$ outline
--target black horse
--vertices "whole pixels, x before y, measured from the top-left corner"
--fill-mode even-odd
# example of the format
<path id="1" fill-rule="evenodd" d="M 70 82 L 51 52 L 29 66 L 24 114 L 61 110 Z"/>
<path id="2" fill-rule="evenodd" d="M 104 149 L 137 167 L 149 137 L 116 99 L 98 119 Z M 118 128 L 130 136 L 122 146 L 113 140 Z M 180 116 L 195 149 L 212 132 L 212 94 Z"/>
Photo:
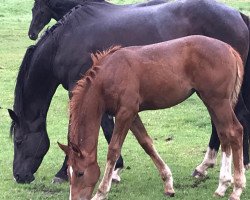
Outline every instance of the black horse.
<path id="1" fill-rule="evenodd" d="M 91 0 L 37 0 L 36 0 L 32 9 L 32 19 L 29 30 L 28 35 L 32 40 L 36 40 L 40 31 L 49 23 L 51 19 L 55 19 L 57 21 L 59 20 L 68 12 L 74 7 L 78 5 L 84 4 L 86 2 Z M 127 6 L 136 7 L 140 7 L 154 5 L 162 3 L 167 3 L 165 2 L 169 0 L 153 0 L 143 3 L 127 5 L 121 6 L 123 5 L 118 5 L 116 6 L 123 7 L 129 7 Z M 100 2 L 108 4 L 111 4 L 103 0 L 92 0 L 94 2 Z"/>
<path id="2" fill-rule="evenodd" d="M 14 134 L 14 176 L 17 182 L 21 183 L 26 182 L 30 182 L 34 179 L 34 175 L 49 147 L 49 141 L 46 129 L 46 117 L 49 106 L 54 93 L 58 85 L 62 84 L 64 88 L 70 91 L 74 86 L 80 75 L 85 73 L 92 63 L 90 56 L 92 52 L 105 49 L 115 44 L 121 44 L 122 46 L 143 45 L 169 40 L 180 37 L 195 34 L 199 34 L 216 38 L 228 43 L 240 53 L 245 65 L 248 57 L 248 62 L 246 68 L 246 77 L 249 77 L 249 73 L 250 66 L 248 54 L 249 46 L 249 23 L 247 28 L 246 22 L 248 18 L 237 11 L 217 2 L 209 0 L 192 0 L 188 1 L 180 1 L 147 7 L 123 8 L 104 3 L 86 3 L 82 6 L 78 6 L 74 9 L 48 31 L 44 35 L 35 46 L 30 47 L 27 51 L 20 68 L 17 80 L 15 92 L 14 112 L 10 112 L 13 120 Z M 237 115 L 240 119 L 244 119 L 246 111 L 242 97 L 240 99 L 237 108 Z M 249 102 L 248 96 L 244 92 L 248 90 L 249 84 L 249 79 L 245 79 L 243 85 L 243 97 Z"/>
<path id="3" fill-rule="evenodd" d="M 38 34 L 51 19 L 52 18 L 58 21 L 60 19 L 73 7 L 80 4 L 84 4 L 87 0 L 37 0 L 34 4 L 32 11 L 32 15 L 33 15 L 29 31 L 29 37 L 32 39 L 37 39 Z M 210 166 L 206 166 L 207 165 L 207 158 L 209 157 L 209 153 L 214 155 L 212 162 L 215 162 L 216 155 L 220 146 L 220 142 L 215 130 L 214 126 L 212 126 L 213 130 L 210 140 L 209 145 L 210 150 L 207 153 L 205 157 L 203 162 L 200 167 L 203 169 L 204 165 L 209 168 Z M 249 147 L 249 141 L 248 134 L 244 134 L 244 163 L 246 168 L 250 167 L 249 160 L 249 155 L 248 151 Z M 113 127 L 113 122 L 110 120 L 105 120 L 104 122 L 105 116 L 103 119 L 103 126 L 105 137 L 109 142 L 111 136 L 110 132 L 112 132 L 111 128 Z M 164 3 L 169 0 L 163 1 L 165 0 L 154 0 L 143 3 L 137 4 L 125 5 L 125 7 L 129 6 L 133 7 L 148 6 L 157 4 Z M 123 165 L 123 161 L 121 156 L 118 161 L 118 165 L 122 167 Z M 248 17 L 242 15 L 243 19 L 245 20 L 246 24 L 249 24 Z M 246 124 L 245 127 L 245 131 L 247 131 L 247 121 L 242 119 L 241 122 Z M 102 0 L 94 0 L 92 1 L 107 3 L 106 1 Z M 199 171 L 206 170 L 204 169 L 198 170 L 194 173 L 200 173 Z M 61 176 L 60 170 L 56 176 Z M 246 114 L 244 118 L 249 118 Z M 210 162 L 211 167 L 213 165 Z M 240 105 L 243 106 L 245 105 Z"/>
<path id="4" fill-rule="evenodd" d="M 32 20 L 30 26 L 29 32 L 28 34 L 30 38 L 34 40 L 37 39 L 39 32 L 49 23 L 52 18 L 58 21 L 75 6 L 83 4 L 90 0 L 36 0 L 34 4 L 32 11 Z M 115 7 L 116 6 L 120 8 L 135 7 L 139 7 L 148 6 L 165 3 L 169 0 L 152 0 L 142 3 L 126 5 L 117 5 L 109 3 L 103 0 L 93 0 L 89 2 L 102 2 L 103 4 L 107 4 Z M 104 115 L 101 125 L 106 139 L 108 143 L 110 142 L 114 125 L 113 118 L 107 115 Z M 53 182 L 60 182 L 67 179 L 66 168 L 66 158 L 62 167 L 56 175 Z M 122 156 L 120 156 L 116 164 L 116 172 L 112 180 L 118 182 L 120 179 L 119 175 L 117 174 L 120 170 L 124 166 Z"/>

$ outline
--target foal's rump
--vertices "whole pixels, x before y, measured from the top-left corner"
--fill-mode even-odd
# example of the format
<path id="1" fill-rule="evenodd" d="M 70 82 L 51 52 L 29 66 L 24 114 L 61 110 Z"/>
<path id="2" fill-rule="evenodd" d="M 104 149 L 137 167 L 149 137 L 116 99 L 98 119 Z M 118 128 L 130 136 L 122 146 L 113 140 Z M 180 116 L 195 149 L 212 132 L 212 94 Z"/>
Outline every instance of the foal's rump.
<path id="1" fill-rule="evenodd" d="M 243 66 L 239 54 L 227 44 L 221 41 L 203 36 L 190 36 L 179 39 L 145 46 L 130 47 L 126 47 L 117 51 L 105 61 L 106 80 L 113 82 L 105 86 L 112 85 L 116 91 L 121 89 L 124 82 L 134 86 L 129 90 L 139 90 L 139 98 L 140 110 L 149 109 L 154 109 L 167 108 L 175 105 L 183 101 L 196 91 L 202 96 L 207 97 L 211 96 L 221 98 L 226 98 L 230 99 L 234 98 L 234 103 L 240 88 L 243 74 Z M 114 76 L 110 75 L 112 70 Z M 129 93 L 131 97 L 132 91 Z"/>

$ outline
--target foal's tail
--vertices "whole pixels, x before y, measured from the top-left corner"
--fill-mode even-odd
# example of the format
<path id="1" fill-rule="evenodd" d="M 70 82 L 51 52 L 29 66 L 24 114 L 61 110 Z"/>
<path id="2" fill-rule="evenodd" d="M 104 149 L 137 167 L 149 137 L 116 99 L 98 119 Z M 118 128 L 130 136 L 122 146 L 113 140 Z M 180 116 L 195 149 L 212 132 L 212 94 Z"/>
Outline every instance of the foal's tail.
<path id="1" fill-rule="evenodd" d="M 243 79 L 244 71 L 244 67 L 243 62 L 238 52 L 231 47 L 230 48 L 231 52 L 234 56 L 236 60 L 236 65 L 237 69 L 236 74 L 236 78 L 234 88 L 234 90 L 231 97 L 231 101 L 234 108 L 236 104 L 237 103 L 239 94 L 240 92 Z"/>

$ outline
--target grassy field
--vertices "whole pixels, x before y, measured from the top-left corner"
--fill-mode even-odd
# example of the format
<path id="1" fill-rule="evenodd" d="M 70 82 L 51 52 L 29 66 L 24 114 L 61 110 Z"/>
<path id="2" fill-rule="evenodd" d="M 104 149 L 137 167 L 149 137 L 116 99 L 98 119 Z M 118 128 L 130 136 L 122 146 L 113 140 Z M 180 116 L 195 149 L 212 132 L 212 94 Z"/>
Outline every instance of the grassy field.
<path id="1" fill-rule="evenodd" d="M 189 200 L 214 199 L 213 194 L 217 186 L 219 173 L 219 160 L 215 168 L 209 171 L 209 175 L 205 182 L 198 182 L 190 176 L 195 166 L 200 163 L 203 158 L 208 142 L 211 130 L 209 117 L 205 108 L 201 103 L 196 96 L 193 96 L 184 103 L 168 110 L 154 111 L 141 113 L 141 116 L 148 131 L 154 139 L 155 145 L 160 154 L 170 167 L 173 173 L 176 195 L 175 200 Z M 19 185 L 14 182 L 12 176 L 13 146 L 11 139 L 9 137 L 9 128 L 10 120 L 5 110 L 0 110 L 0 134 L 1 138 L 0 151 L 0 199 L 8 200 L 29 199 L 68 199 L 69 191 L 67 183 L 60 185 L 52 185 L 51 181 L 54 175 L 58 170 L 62 163 L 64 155 L 57 145 L 57 140 L 66 144 L 67 122 L 68 124 L 67 105 L 68 101 L 66 91 L 59 87 L 56 93 L 49 111 L 48 118 L 48 131 L 51 142 L 51 147 L 36 175 L 36 179 L 31 185 Z M 31 17 L 31 9 L 33 4 L 33 0 L 0 0 L 0 105 L 4 107 L 11 107 L 13 104 L 13 94 L 16 76 L 23 56 L 28 46 L 35 43 L 28 39 L 27 34 Z M 149 158 L 143 151 L 137 143 L 131 133 L 126 140 L 122 151 L 125 161 L 125 168 L 122 174 L 122 182 L 118 185 L 114 185 L 110 193 L 110 199 L 125 200 L 123 199 L 141 200 L 164 199 L 162 182 L 156 169 Z M 105 162 L 107 149 L 107 145 L 102 134 L 100 134 L 98 159 L 103 172 Z M 225 1 L 225 2 L 249 15 L 250 15 L 250 0 Z M 250 200 L 250 190 L 248 187 L 242 196 L 242 200 Z M 125 0 L 115 0 L 114 3 L 130 3 L 133 1 Z M 250 181 L 250 175 L 247 171 L 247 180 Z M 174 139 L 170 141 L 165 140 L 170 137 Z M 227 194 L 231 192 L 231 188 Z"/>

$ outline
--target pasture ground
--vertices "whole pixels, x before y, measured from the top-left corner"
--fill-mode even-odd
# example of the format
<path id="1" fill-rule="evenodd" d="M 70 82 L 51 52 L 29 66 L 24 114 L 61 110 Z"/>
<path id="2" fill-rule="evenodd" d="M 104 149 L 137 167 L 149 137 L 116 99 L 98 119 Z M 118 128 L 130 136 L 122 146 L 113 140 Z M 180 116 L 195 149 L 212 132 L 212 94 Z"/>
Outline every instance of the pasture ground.
<path id="1" fill-rule="evenodd" d="M 207 111 L 196 96 L 193 96 L 182 104 L 173 108 L 166 110 L 144 112 L 140 114 L 148 131 L 154 139 L 155 145 L 163 159 L 167 162 L 173 173 L 174 185 L 176 192 L 176 196 L 173 200 L 199 200 L 203 199 L 210 200 L 214 199 L 213 194 L 218 184 L 219 168 L 220 161 L 218 157 L 217 164 L 214 169 L 210 170 L 206 181 L 197 181 L 190 176 L 194 167 L 202 161 L 209 139 L 211 130 L 210 125 L 210 120 Z M 13 144 L 9 136 L 9 132 L 10 120 L 6 110 L 0 110 L 0 135 L 1 139 L 0 148 L 0 200 L 39 199 L 68 199 L 69 191 L 68 183 L 57 185 L 51 184 L 51 180 L 61 165 L 64 157 L 63 152 L 57 147 L 57 142 L 66 143 L 66 139 L 68 118 L 67 109 L 68 102 L 66 90 L 59 88 L 54 96 L 53 101 L 48 114 L 47 127 L 51 143 L 51 147 L 38 171 L 35 175 L 36 179 L 31 185 L 19 185 L 14 182 L 12 176 Z M 4 107 L 11 107 L 13 104 L 13 96 L 16 76 L 22 59 L 27 47 L 34 43 L 28 38 L 27 34 L 31 17 L 31 9 L 33 4 L 33 0 L 0 0 L 0 105 Z M 122 174 L 122 182 L 118 185 L 114 185 L 110 193 L 110 199 L 125 200 L 123 199 L 138 200 L 164 199 L 162 182 L 155 167 L 152 162 L 139 146 L 133 136 L 129 134 L 126 140 L 122 151 L 125 161 L 125 168 Z M 249 15 L 250 15 L 250 0 L 227 0 L 225 3 L 236 8 Z M 107 148 L 107 144 L 102 134 L 100 134 L 98 160 L 103 172 L 106 156 Z M 242 200 L 250 200 L 250 194 L 249 183 L 247 188 L 242 195 Z M 113 2 L 122 4 L 136 2 L 128 0 L 116 0 Z M 247 172 L 247 176 L 248 184 L 250 181 L 250 172 Z M 226 196 L 231 192 L 231 188 Z M 56 23 L 53 20 L 51 24 Z"/>

